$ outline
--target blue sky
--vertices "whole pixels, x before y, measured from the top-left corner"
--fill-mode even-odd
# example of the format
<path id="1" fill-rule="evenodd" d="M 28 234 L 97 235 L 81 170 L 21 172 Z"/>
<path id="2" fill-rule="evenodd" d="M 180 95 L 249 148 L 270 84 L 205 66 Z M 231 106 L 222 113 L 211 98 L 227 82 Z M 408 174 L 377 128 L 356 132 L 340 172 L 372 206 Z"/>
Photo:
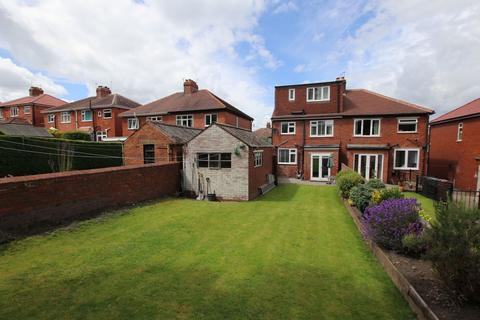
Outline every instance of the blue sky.
<path id="1" fill-rule="evenodd" d="M 8 0 L 0 4 L 0 102 L 24 95 L 30 85 L 41 85 L 47 92 L 69 100 L 76 100 L 93 93 L 97 85 L 108 85 L 116 92 L 145 103 L 182 89 L 182 79 L 192 78 L 203 88 L 209 89 L 255 117 L 257 126 L 263 126 L 273 111 L 274 85 L 332 80 L 341 75 L 347 77 L 347 87 L 361 87 L 432 108 L 439 114 L 480 96 L 480 88 L 476 76 L 480 71 L 478 60 L 480 53 L 480 5 L 470 0 L 428 2 L 412 0 L 399 1 L 349 0 L 340 1 L 250 0 L 135 1 L 131 0 L 106 1 Z"/>

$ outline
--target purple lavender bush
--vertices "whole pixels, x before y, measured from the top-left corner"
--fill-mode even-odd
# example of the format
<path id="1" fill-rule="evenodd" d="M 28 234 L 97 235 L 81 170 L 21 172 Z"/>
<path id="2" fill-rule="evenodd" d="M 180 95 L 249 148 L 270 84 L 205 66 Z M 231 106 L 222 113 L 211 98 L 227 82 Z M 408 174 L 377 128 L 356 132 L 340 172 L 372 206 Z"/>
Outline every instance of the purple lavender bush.
<path id="1" fill-rule="evenodd" d="M 363 221 L 365 225 L 367 236 L 381 246 L 387 249 L 392 249 L 398 251 L 402 251 L 402 239 L 405 235 L 410 234 L 418 235 L 423 232 L 424 226 L 420 220 L 419 211 L 419 206 L 416 199 L 390 199 L 384 201 L 377 205 L 368 207 L 365 211 L 363 217 Z"/>

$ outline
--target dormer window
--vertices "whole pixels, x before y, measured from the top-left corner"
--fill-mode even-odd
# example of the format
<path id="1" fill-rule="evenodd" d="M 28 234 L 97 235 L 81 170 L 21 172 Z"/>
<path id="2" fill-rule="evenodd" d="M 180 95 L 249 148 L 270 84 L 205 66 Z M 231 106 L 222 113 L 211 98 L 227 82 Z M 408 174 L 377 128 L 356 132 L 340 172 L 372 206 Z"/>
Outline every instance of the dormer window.
<path id="1" fill-rule="evenodd" d="M 295 89 L 291 88 L 293 89 L 289 89 L 288 92 L 288 100 L 291 101 L 295 101 Z"/>
<path id="2" fill-rule="evenodd" d="M 311 87 L 307 88 L 307 102 L 311 102 L 328 101 L 330 100 L 330 87 L 328 86 L 323 86 L 321 87 Z"/>

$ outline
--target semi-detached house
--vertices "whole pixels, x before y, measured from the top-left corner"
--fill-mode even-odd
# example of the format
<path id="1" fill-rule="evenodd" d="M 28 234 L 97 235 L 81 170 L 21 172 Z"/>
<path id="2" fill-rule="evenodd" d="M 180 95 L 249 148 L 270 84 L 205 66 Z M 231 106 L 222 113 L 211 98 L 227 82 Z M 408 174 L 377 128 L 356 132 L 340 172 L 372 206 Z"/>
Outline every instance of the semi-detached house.
<path id="1" fill-rule="evenodd" d="M 338 172 L 343 164 L 355 170 L 367 179 L 377 178 L 389 183 L 396 183 L 400 181 L 414 181 L 416 176 L 423 174 L 426 164 L 426 153 L 428 142 L 428 127 L 429 117 L 433 110 L 363 89 L 346 89 L 346 81 L 343 77 L 329 82 L 276 86 L 275 91 L 275 107 L 272 117 L 272 140 L 277 152 L 277 176 L 317 181 L 327 180 Z"/>

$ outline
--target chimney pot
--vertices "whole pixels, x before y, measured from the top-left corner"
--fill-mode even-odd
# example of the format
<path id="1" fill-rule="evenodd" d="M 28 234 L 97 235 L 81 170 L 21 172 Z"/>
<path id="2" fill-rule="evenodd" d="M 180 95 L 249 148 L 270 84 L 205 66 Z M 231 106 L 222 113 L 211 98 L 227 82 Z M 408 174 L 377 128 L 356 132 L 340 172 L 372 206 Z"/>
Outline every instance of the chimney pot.
<path id="1" fill-rule="evenodd" d="M 270 129 L 271 127 L 271 122 L 267 122 L 266 127 Z"/>
<path id="2" fill-rule="evenodd" d="M 36 96 L 38 96 L 44 93 L 44 92 L 41 88 L 33 86 L 31 87 L 30 87 L 29 91 L 29 95 L 33 97 Z"/>
<path id="3" fill-rule="evenodd" d="M 97 98 L 102 98 L 111 94 L 111 89 L 106 86 L 98 86 L 96 90 L 96 94 Z"/>
<path id="4" fill-rule="evenodd" d="M 197 83 L 193 80 L 189 79 L 186 79 L 184 82 L 184 94 L 191 94 L 198 91 L 198 87 Z"/>

